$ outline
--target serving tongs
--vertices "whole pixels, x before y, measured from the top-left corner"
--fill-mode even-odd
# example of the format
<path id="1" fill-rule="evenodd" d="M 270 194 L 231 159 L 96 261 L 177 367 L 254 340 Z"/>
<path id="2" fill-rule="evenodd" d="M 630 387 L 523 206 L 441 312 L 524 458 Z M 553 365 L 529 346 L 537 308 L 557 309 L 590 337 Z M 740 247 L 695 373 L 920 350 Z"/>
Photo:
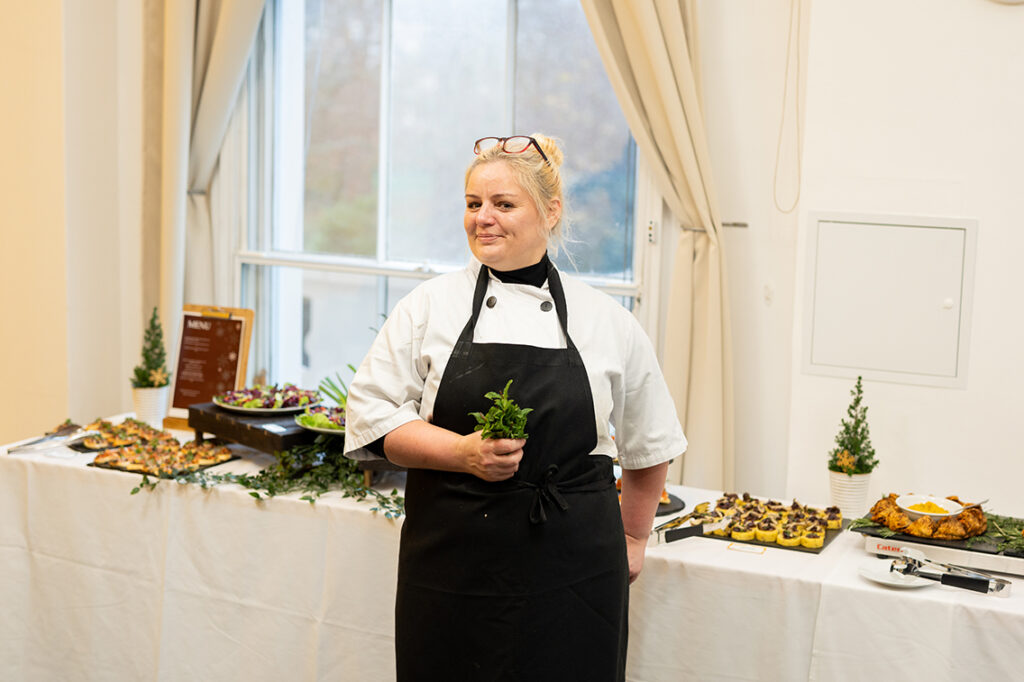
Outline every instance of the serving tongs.
<path id="1" fill-rule="evenodd" d="M 1001 597 L 1009 597 L 1012 582 L 974 569 L 932 561 L 920 551 L 906 548 L 901 556 L 894 559 L 890 567 L 890 571 L 935 581 L 942 584 Z"/>
<path id="2" fill-rule="evenodd" d="M 730 519 L 726 518 L 716 522 L 705 522 L 687 526 L 683 525 L 696 516 L 702 516 L 709 511 L 710 503 L 702 502 L 695 506 L 692 512 L 675 518 L 656 527 L 652 532 L 657 538 L 658 542 L 671 542 L 685 538 L 708 533 L 726 526 Z"/>
<path id="3" fill-rule="evenodd" d="M 75 424 L 71 424 L 35 440 L 8 449 L 7 454 L 17 454 L 42 451 L 72 444 L 90 436 L 98 435 L 99 431 L 86 429 Z"/>

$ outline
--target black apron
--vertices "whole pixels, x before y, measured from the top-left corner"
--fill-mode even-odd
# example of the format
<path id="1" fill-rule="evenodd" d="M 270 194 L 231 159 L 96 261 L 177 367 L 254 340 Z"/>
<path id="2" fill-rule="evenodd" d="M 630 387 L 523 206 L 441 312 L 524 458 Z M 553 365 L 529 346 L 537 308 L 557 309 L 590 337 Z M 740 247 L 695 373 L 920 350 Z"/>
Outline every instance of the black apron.
<path id="1" fill-rule="evenodd" d="M 531 407 L 526 429 L 529 434 L 517 475 L 503 482 L 487 482 L 468 474 L 411 468 L 408 473 L 396 603 L 396 661 L 398 682 L 570 681 L 601 682 L 624 681 L 628 606 L 628 567 L 622 523 L 610 457 L 590 454 L 597 442 L 592 394 L 583 361 L 568 333 L 565 299 L 557 271 L 549 264 L 547 281 L 568 347 L 553 349 L 503 343 L 473 344 L 474 330 L 489 283 L 489 269 L 481 264 L 470 317 L 452 353 L 438 389 L 432 423 L 460 434 L 472 433 L 477 422 L 468 413 L 487 412 L 492 402 L 483 395 L 500 390 L 512 379 L 509 395 L 522 407 Z"/>

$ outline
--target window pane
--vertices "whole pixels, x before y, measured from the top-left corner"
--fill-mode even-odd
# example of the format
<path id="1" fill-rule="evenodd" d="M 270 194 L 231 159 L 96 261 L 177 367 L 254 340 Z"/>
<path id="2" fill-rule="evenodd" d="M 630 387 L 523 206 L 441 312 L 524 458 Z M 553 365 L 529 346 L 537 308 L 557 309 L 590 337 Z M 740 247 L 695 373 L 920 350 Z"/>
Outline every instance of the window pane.
<path id="1" fill-rule="evenodd" d="M 430 0 L 394 0 L 392 17 L 389 158 L 387 258 L 405 261 L 462 264 L 470 257 L 462 225 L 465 169 L 473 159 L 472 144 L 479 136 L 502 135 L 506 109 L 507 0 Z"/>
<path id="2" fill-rule="evenodd" d="M 418 279 L 337 273 L 280 266 L 246 265 L 243 270 L 243 299 L 245 306 L 256 310 L 249 379 L 263 370 L 267 381 L 279 383 L 290 381 L 306 388 L 314 388 L 325 377 L 339 373 L 346 382 L 351 375 L 348 364 L 359 366 L 389 312 L 401 297 L 422 281 Z"/>
<path id="3" fill-rule="evenodd" d="M 579 272 L 632 280 L 635 151 L 631 135 L 605 72 L 579 0 L 518 0 L 517 56 L 515 92 L 515 127 L 518 134 L 541 132 L 562 139 L 565 158 L 563 169 L 573 229 L 569 248 Z M 561 252 L 556 262 L 572 271 L 570 263 Z"/>
<path id="4" fill-rule="evenodd" d="M 305 141 L 304 251 L 372 256 L 376 253 L 381 61 L 382 13 L 380 0 L 306 0 L 305 31 Z"/>

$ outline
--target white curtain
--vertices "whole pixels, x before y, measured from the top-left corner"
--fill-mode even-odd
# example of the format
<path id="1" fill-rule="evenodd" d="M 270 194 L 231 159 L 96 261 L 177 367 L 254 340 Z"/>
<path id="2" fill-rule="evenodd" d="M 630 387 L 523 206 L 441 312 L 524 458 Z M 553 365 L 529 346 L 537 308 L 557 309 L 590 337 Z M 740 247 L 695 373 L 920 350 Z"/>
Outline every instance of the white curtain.
<path id="1" fill-rule="evenodd" d="M 605 67 L 638 147 L 651 165 L 652 176 L 667 205 L 683 228 L 674 244 L 675 255 L 668 306 L 663 369 L 690 445 L 681 466 L 672 469 L 678 483 L 714 489 L 733 489 L 734 478 L 732 364 L 723 252 L 720 237 L 721 223 L 711 174 L 701 102 L 695 8 L 695 0 L 580 0 Z"/>
<path id="2" fill-rule="evenodd" d="M 238 250 L 240 240 L 246 229 L 248 208 L 247 199 L 247 188 L 249 177 L 248 155 L 249 113 L 246 104 L 248 97 L 247 88 L 243 82 L 218 158 L 218 163 L 211 180 L 209 194 L 213 229 L 211 237 L 212 296 L 208 300 L 216 306 L 231 306 L 235 303 L 234 294 L 234 255 Z"/>
<path id="3" fill-rule="evenodd" d="M 215 304 L 214 245 L 224 242 L 217 235 L 223 227 L 213 221 L 208 192 L 264 8 L 265 0 L 167 0 L 165 7 L 164 108 L 161 214 L 161 269 L 160 304 L 169 355 L 173 363 L 177 350 L 177 320 L 184 303 Z"/>

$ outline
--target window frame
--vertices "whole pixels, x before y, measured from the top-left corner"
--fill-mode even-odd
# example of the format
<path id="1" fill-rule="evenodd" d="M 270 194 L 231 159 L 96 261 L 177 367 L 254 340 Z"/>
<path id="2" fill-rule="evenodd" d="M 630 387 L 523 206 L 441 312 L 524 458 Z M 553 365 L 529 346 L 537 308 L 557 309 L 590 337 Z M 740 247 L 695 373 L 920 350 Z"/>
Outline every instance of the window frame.
<path id="1" fill-rule="evenodd" d="M 280 30 L 300 30 L 304 25 L 304 4 L 269 0 L 247 75 L 250 80 L 249 101 L 239 105 L 249 106 L 251 126 L 249 224 L 234 256 L 234 298 L 236 307 L 253 297 L 262 302 L 293 295 L 269 281 L 259 281 L 246 270 L 264 267 L 294 268 L 299 274 L 308 270 L 378 277 L 379 306 L 385 304 L 388 277 L 424 280 L 464 268 L 465 264 L 451 265 L 274 249 L 274 225 L 303 223 L 284 213 L 297 211 L 301 217 L 304 197 L 303 145 L 281 139 L 286 130 L 303 128 L 281 122 L 303 118 L 305 97 L 291 96 L 283 109 L 278 83 L 291 82 L 291 88 L 304 87 L 304 78 L 283 78 L 282 65 L 296 62 L 304 70 L 304 49 L 283 57 L 278 54 Z M 661 355 L 660 309 L 663 250 L 660 245 L 665 206 L 642 153 L 636 148 L 634 178 L 632 277 L 631 281 L 572 272 L 575 277 L 612 296 L 633 299 L 633 311 Z M 270 320 L 257 320 L 254 343 L 258 355 L 249 364 L 251 378 L 257 367 L 265 369 L 270 376 L 298 376 L 295 368 L 278 368 L 275 359 L 282 345 L 296 345 L 283 338 L 284 333 L 301 327 L 301 320 L 281 319 L 285 307 L 271 303 Z M 389 123 L 386 116 L 382 121 L 378 147 L 379 175 L 377 230 L 377 254 L 387 254 Z M 506 59 L 507 119 L 512 116 L 514 99 L 517 14 L 515 0 L 509 0 L 509 38 Z M 380 112 L 388 111 L 391 30 L 385 27 L 382 36 Z M 392 1 L 381 2 L 383 26 L 389 27 Z M 288 148 L 297 159 L 281 159 Z M 250 290 L 253 285 L 261 290 L 256 294 Z M 292 307 L 292 316 L 302 315 Z"/>

